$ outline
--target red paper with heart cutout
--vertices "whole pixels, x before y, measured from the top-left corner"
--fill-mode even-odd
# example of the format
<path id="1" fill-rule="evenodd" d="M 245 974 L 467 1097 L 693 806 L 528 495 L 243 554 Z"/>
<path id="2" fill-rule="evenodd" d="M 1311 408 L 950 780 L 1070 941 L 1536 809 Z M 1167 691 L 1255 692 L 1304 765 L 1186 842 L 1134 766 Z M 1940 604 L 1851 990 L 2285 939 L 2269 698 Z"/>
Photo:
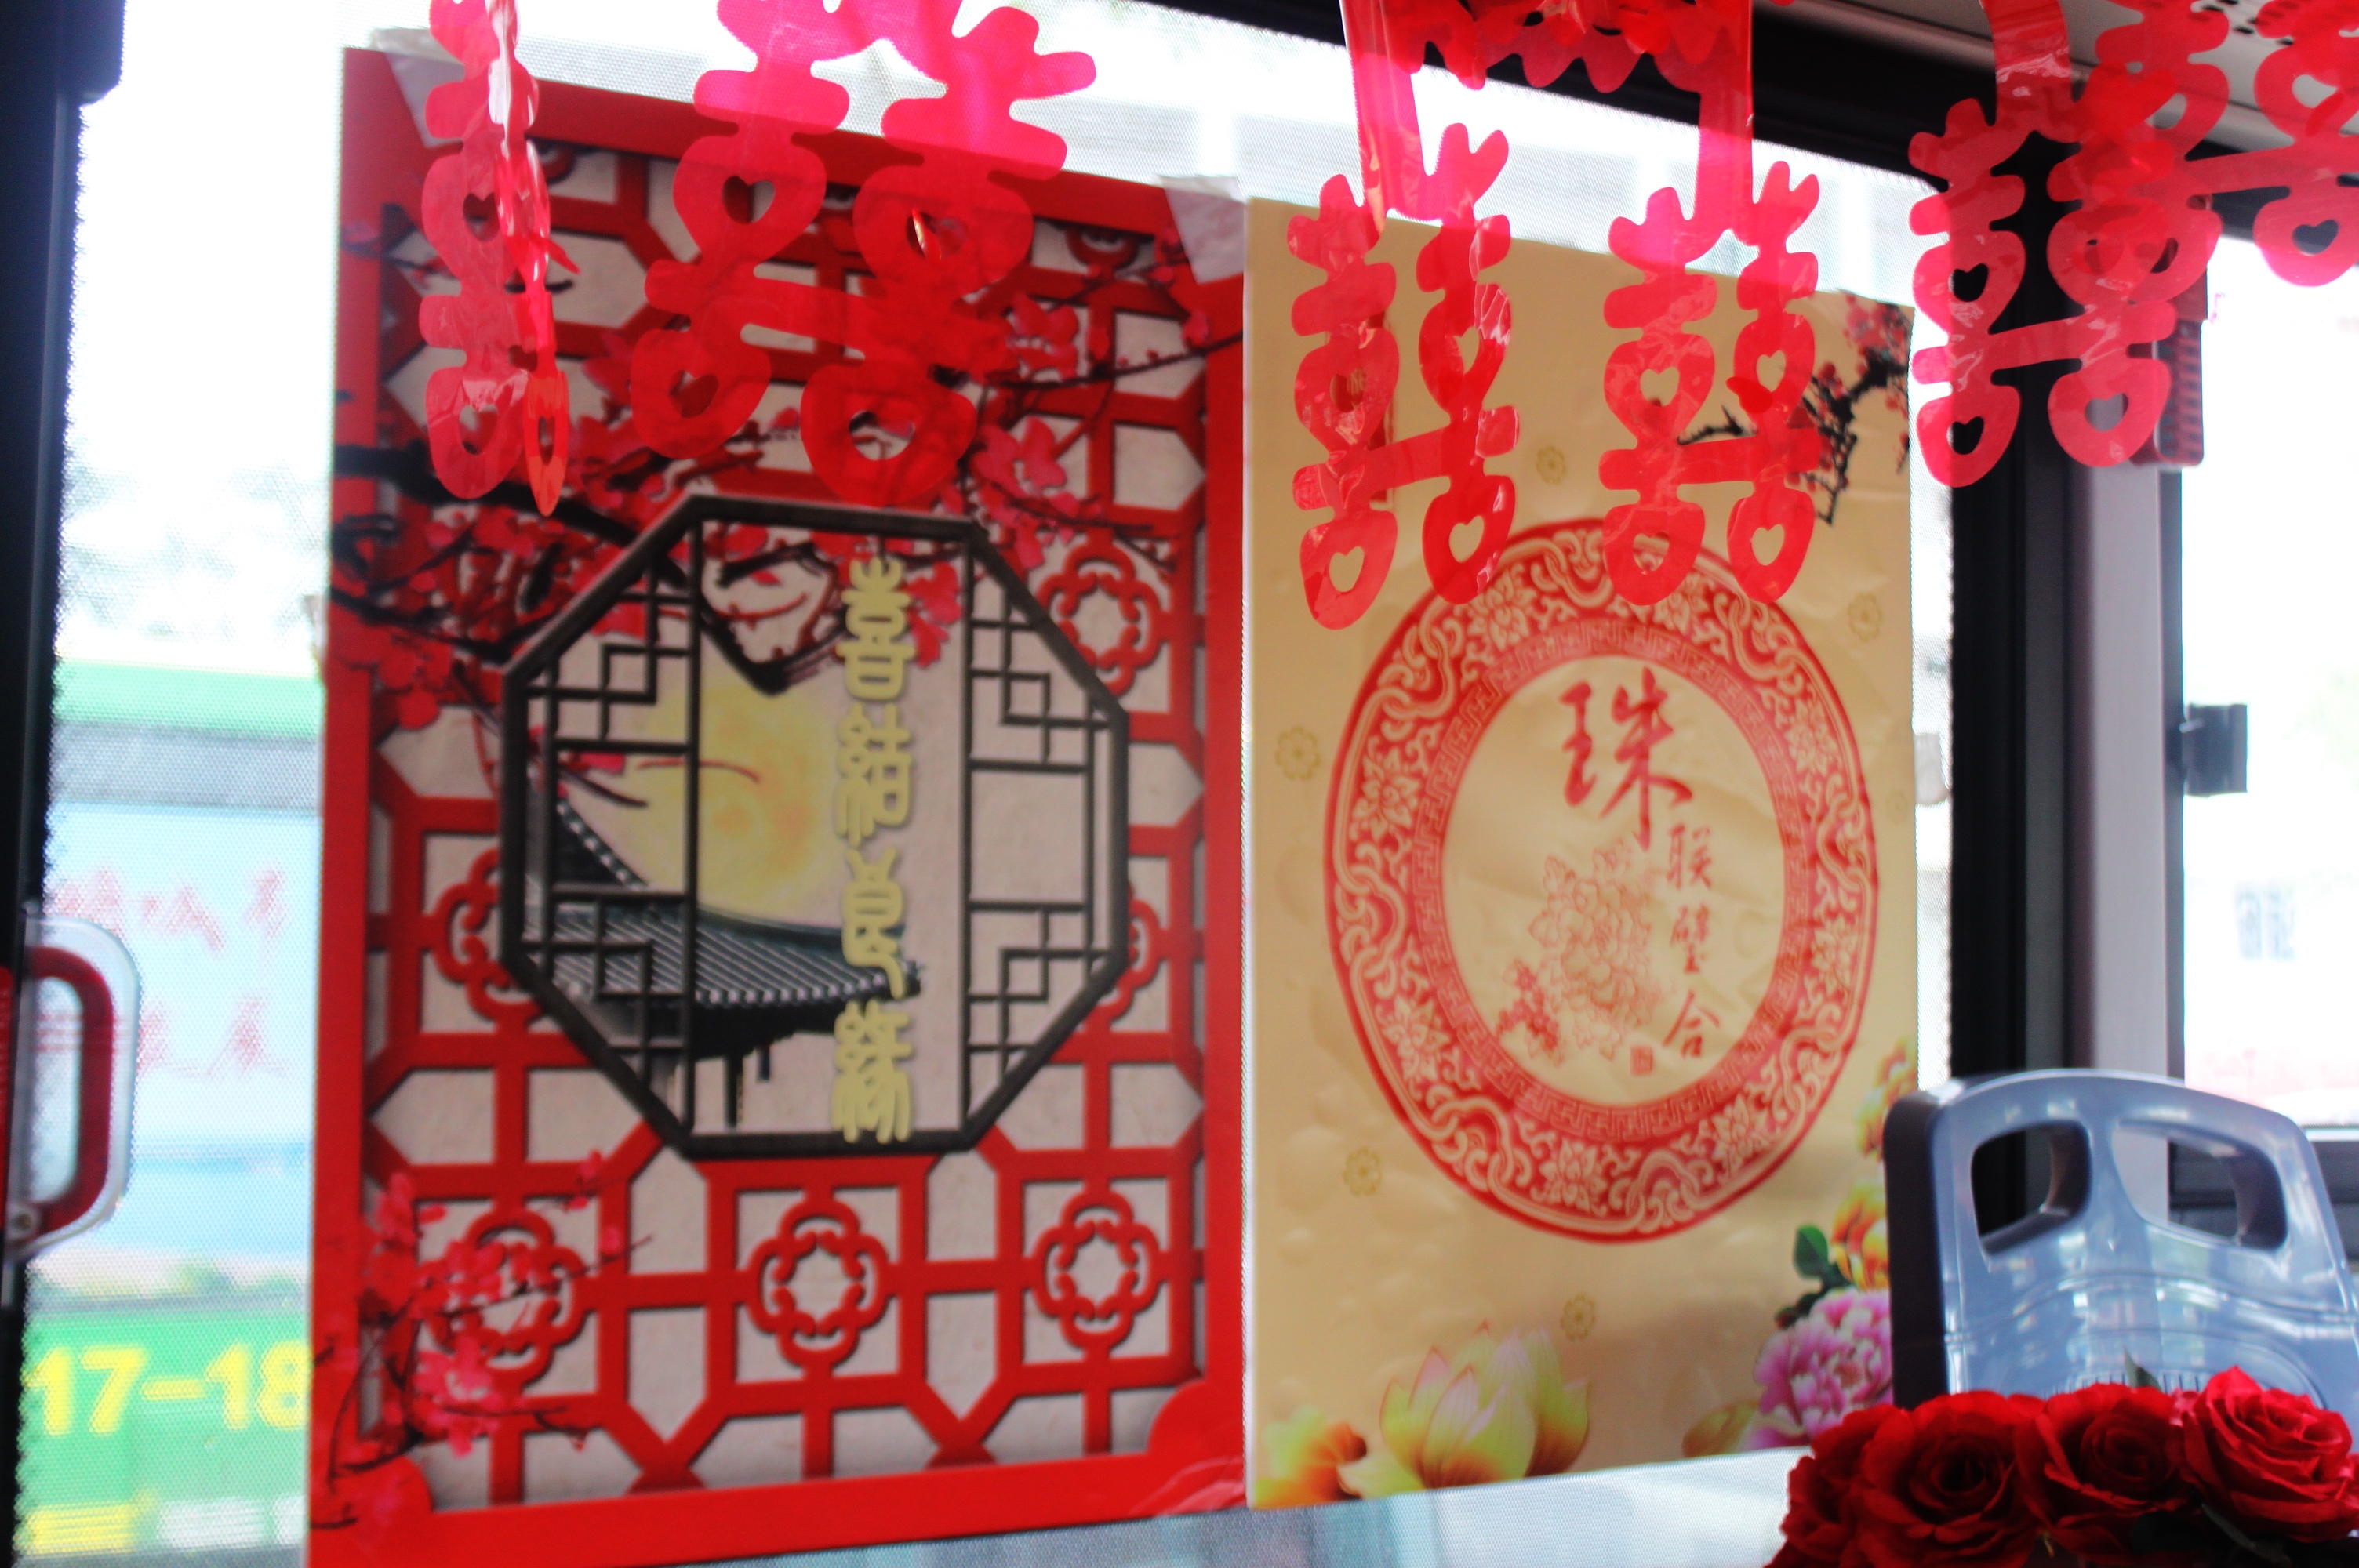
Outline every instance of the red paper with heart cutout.
<path id="1" fill-rule="evenodd" d="M 1437 477 L 1451 481 L 1423 519 L 1428 576 L 1445 600 L 1465 602 L 1489 581 L 1515 519 L 1514 484 L 1484 467 L 1515 445 L 1515 410 L 1484 406 L 1506 348 L 1513 317 L 1503 287 L 1476 278 L 1507 253 L 1507 220 L 1473 214 L 1508 156 L 1504 135 L 1472 149 L 1462 124 L 1447 131 L 1434 170 L 1427 171 L 1409 79 L 1430 46 L 1471 86 L 1508 54 L 1521 55 L 1527 79 L 1542 86 L 1581 59 L 1597 86 L 1617 87 L 1642 55 L 1654 54 L 1672 82 L 1704 98 L 1696 212 L 1683 212 L 1673 191 L 1658 192 L 1643 223 L 1616 223 L 1613 248 L 1648 276 L 1609 300 L 1609 320 L 1640 334 L 1609 362 L 1605 395 L 1635 443 L 1604 456 L 1599 472 L 1608 486 L 1639 492 L 1609 514 L 1608 552 L 1618 589 L 1639 602 L 1657 602 L 1686 578 L 1702 541 L 1703 513 L 1679 493 L 1685 485 L 1742 480 L 1754 487 L 1730 519 L 1731 557 L 1745 591 L 1772 600 L 1789 587 L 1807 553 L 1814 512 L 1799 479 L 1819 464 L 1821 447 L 1799 413 L 1811 365 L 1808 329 L 1788 308 L 1815 286 L 1815 263 L 1787 245 L 1816 201 L 1813 181 L 1793 187 L 1780 168 L 1756 200 L 1752 189 L 1749 9 L 1737 0 L 1644 5 L 1595 0 L 1540 13 L 1496 0 L 1343 0 L 1359 110 L 1364 200 L 1340 177 L 1328 183 L 1318 217 L 1295 220 L 1288 248 L 1329 275 L 1296 301 L 1295 330 L 1327 340 L 1306 355 L 1295 386 L 1299 414 L 1330 455 L 1295 476 L 1297 504 L 1333 514 L 1306 531 L 1301 552 L 1307 603 L 1321 625 L 1352 624 L 1380 591 L 1396 548 L 1397 521 L 1380 503 L 1395 486 Z M 1419 258 L 1419 287 L 1440 293 L 1419 334 L 1420 373 L 1448 418 L 1439 430 L 1395 440 L 1388 427 L 1399 353 L 1385 318 L 1397 287 L 1391 266 L 1366 261 L 1387 211 L 1441 224 Z M 1725 382 L 1752 427 L 1735 437 L 1698 438 L 1690 427 L 1719 373 L 1711 346 L 1684 328 L 1711 311 L 1719 286 L 1688 267 L 1732 232 L 1758 252 L 1737 286 L 1741 303 L 1755 312 Z M 1667 404 L 1645 396 L 1644 375 L 1669 368 L 1680 383 Z M 1483 524 L 1474 548 L 1461 557 L 1451 540 L 1473 519 Z M 1778 530 L 1779 546 L 1765 562 L 1755 551 L 1763 530 Z M 1763 362 L 1784 355 L 1774 386 L 1760 379 Z M 1458 346 L 1470 330 L 1478 344 L 1470 365 Z M 1342 585 L 1336 571 L 1356 553 L 1356 575 Z"/>
<path id="2" fill-rule="evenodd" d="M 1474 81 L 1508 49 L 1474 27 L 1473 16 L 1451 2 L 1396 6 L 1378 0 L 1344 0 L 1358 103 L 1364 200 L 1356 201 L 1343 176 L 1327 182 L 1319 216 L 1293 221 L 1288 249 L 1329 274 L 1296 301 L 1296 330 L 1327 339 L 1306 356 L 1295 384 L 1298 412 L 1330 456 L 1295 475 L 1296 502 L 1306 510 L 1332 509 L 1333 516 L 1306 531 L 1301 549 L 1306 600 L 1315 620 L 1332 628 L 1350 624 L 1364 613 L 1386 579 L 1397 544 L 1397 521 L 1377 502 L 1396 486 L 1440 477 L 1450 481 L 1423 517 L 1423 555 L 1435 589 L 1452 603 L 1471 600 L 1490 579 L 1516 515 L 1513 481 L 1488 472 L 1484 461 L 1512 449 L 1518 429 L 1514 409 L 1484 406 L 1505 355 L 1512 322 L 1505 289 L 1477 277 L 1505 257 L 1511 239 L 1505 217 L 1476 218 L 1473 209 L 1506 164 L 1507 142 L 1496 133 L 1474 149 L 1463 125 L 1448 127 L 1434 169 L 1428 172 L 1409 82 L 1429 42 L 1438 45 L 1462 76 Z M 1390 439 L 1389 416 L 1399 369 L 1398 346 L 1384 318 L 1397 287 L 1393 266 L 1366 261 L 1388 211 L 1442 224 L 1418 259 L 1419 286 L 1438 295 L 1419 332 L 1419 373 L 1447 418 L 1441 427 L 1405 440 Z M 1471 520 L 1482 524 L 1474 547 L 1462 557 L 1453 546 L 1455 531 Z M 1471 363 L 1460 345 L 1469 332 L 1476 341 Z"/>
<path id="3" fill-rule="evenodd" d="M 514 0 L 435 0 L 429 18 L 435 38 L 461 62 L 464 76 L 435 89 L 427 104 L 428 130 L 461 144 L 436 162 L 426 176 L 419 219 L 428 239 L 459 287 L 456 295 L 436 295 L 420 302 L 419 330 L 428 344 L 464 351 L 464 362 L 432 373 L 426 396 L 428 442 L 437 477 L 457 496 L 477 498 L 510 478 L 521 460 L 536 503 L 544 514 L 555 505 L 566 470 L 569 392 L 556 356 L 556 330 L 547 275 L 551 258 L 567 261 L 552 242 L 546 178 L 527 137 L 538 104 L 538 85 L 516 56 L 517 24 Z"/>
<path id="4" fill-rule="evenodd" d="M 710 451 L 745 427 L 772 381 L 768 354 L 743 336 L 753 326 L 842 345 L 861 357 L 819 370 L 804 390 L 799 427 L 815 470 L 843 501 L 875 506 L 922 505 L 940 489 L 975 435 L 975 406 L 955 385 L 1013 363 L 995 289 L 1030 252 L 1033 213 L 1006 178 L 1046 177 L 1062 168 L 1063 140 L 1013 115 L 1015 103 L 1077 92 L 1094 76 L 1086 54 L 1038 52 L 1038 22 L 1013 8 L 997 9 L 960 36 L 952 0 L 846 0 L 832 11 L 818 0 L 723 0 L 721 19 L 757 57 L 753 71 L 708 71 L 696 91 L 699 108 L 736 128 L 692 145 L 674 184 L 676 208 L 701 248 L 695 261 L 658 263 L 647 275 L 647 298 L 686 323 L 643 338 L 632 368 L 638 429 L 656 451 L 681 458 Z M 860 52 L 882 38 L 944 90 L 940 96 L 904 98 L 885 112 L 884 138 L 919 160 L 874 174 L 854 199 L 850 222 L 874 280 L 857 296 L 756 272 L 820 215 L 829 182 L 821 157 L 797 139 L 840 126 L 849 99 L 811 67 Z"/>
<path id="5" fill-rule="evenodd" d="M 1917 427 L 1930 470 L 1947 484 L 1964 485 L 1986 476 L 2006 450 L 2020 420 L 2020 394 L 1995 374 L 2050 362 L 2071 364 L 2050 391 L 2048 412 L 2060 447 L 2078 461 L 2102 467 L 2146 451 L 2168 405 L 2173 376 L 2157 347 L 2180 330 L 2179 300 L 2200 284 L 2223 228 L 2208 200 L 2223 192 L 2282 189 L 2260 209 L 2254 234 L 2273 271 L 2299 285 L 2332 282 L 2359 258 L 2359 189 L 2341 181 L 2359 172 L 2359 138 L 2347 131 L 2359 108 L 2359 48 L 2343 34 L 2359 24 L 2354 0 L 2272 0 L 2255 17 L 2259 36 L 2282 41 L 2255 75 L 2259 108 L 2290 145 L 2212 157 L 2190 157 L 2221 121 L 2228 103 L 2225 74 L 2197 58 L 2225 41 L 2229 17 L 2185 0 L 2126 0 L 2136 17 L 2100 36 L 2096 64 L 2077 96 L 2060 7 L 2052 0 L 1986 0 L 1997 54 L 1998 113 L 1994 119 L 1971 101 L 1953 107 L 1942 134 L 1918 137 L 1911 161 L 1947 187 L 1912 212 L 1916 231 L 1945 236 L 1919 264 L 1916 298 L 1951 341 L 1916 356 L 1915 379 L 1949 387 L 1919 410 Z M 2022 208 L 2022 181 L 1995 172 L 2033 134 L 2076 148 L 2050 172 L 2049 194 L 2077 205 L 2055 224 L 2045 260 L 2078 314 L 1998 330 L 1993 326 L 2018 292 L 2029 264 L 2021 239 L 1995 226 Z M 2333 232 L 2312 246 L 2303 237 L 2329 224 Z"/>
<path id="6" fill-rule="evenodd" d="M 1793 183 L 1786 165 L 1774 165 L 1756 196 L 1752 151 L 1751 9 L 1745 0 L 1708 0 L 1628 14 L 1627 37 L 1656 58 L 1668 81 L 1701 97 L 1699 158 L 1692 213 L 1668 187 L 1652 195 L 1642 221 L 1616 220 L 1608 237 L 1614 254 L 1645 272 L 1647 281 L 1617 289 L 1606 298 L 1607 324 L 1639 333 L 1610 356 L 1605 383 L 1606 402 L 1634 438 L 1632 446 L 1604 453 L 1598 470 L 1606 486 L 1639 494 L 1606 514 L 1605 560 L 1616 589 L 1636 604 L 1658 603 L 1689 577 L 1704 541 L 1704 511 L 1680 492 L 1688 485 L 1741 481 L 1752 487 L 1729 515 L 1726 555 L 1740 587 L 1756 600 L 1775 600 L 1790 587 L 1806 558 L 1817 514 L 1800 481 L 1822 460 L 1822 443 L 1801 412 L 1814 355 L 1810 329 L 1789 308 L 1817 287 L 1817 261 L 1788 243 L 1817 204 L 1816 180 Z M 1721 286 L 1690 267 L 1731 234 L 1756 252 L 1737 280 L 1737 300 L 1754 318 L 1741 330 L 1725 377 L 1709 341 L 1688 329 L 1715 308 Z M 1741 433 L 1701 438 L 1693 427 L 1716 380 L 1735 396 L 1744 418 Z M 1678 372 L 1678 387 L 1666 402 L 1647 397 L 1641 378 L 1665 369 Z M 1766 561 L 1758 553 L 1763 530 L 1777 530 L 1778 546 Z M 1762 377 L 1772 359 L 1780 363 L 1773 385 Z"/>

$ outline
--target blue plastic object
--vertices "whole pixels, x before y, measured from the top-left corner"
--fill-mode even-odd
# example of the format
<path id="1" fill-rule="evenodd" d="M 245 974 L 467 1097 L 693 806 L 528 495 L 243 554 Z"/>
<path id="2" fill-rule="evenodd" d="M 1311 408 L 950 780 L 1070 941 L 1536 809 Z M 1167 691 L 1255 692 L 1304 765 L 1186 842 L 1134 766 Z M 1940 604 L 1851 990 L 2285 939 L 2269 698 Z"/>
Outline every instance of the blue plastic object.
<path id="1" fill-rule="evenodd" d="M 2157 1077 L 2087 1071 L 2045 1071 L 1952 1083 L 1906 1097 L 1891 1111 L 1886 1130 L 1896 1398 L 1907 1405 L 1951 1390 L 1980 1389 L 2046 1396 L 2097 1382 L 2123 1380 L 2132 1361 L 2171 1388 L 2195 1387 L 2233 1365 L 2264 1384 L 2303 1393 L 2359 1426 L 2359 1310 L 2316 1155 L 2303 1131 L 2287 1117 Z M 2237 1198 L 2239 1234 L 2232 1239 L 2149 1219 L 2135 1206 L 2117 1159 L 2114 1133 L 2125 1129 L 2157 1135 L 2223 1161 Z M 2052 1183 L 2046 1201 L 2027 1217 L 1987 1236 L 1978 1236 L 1973 1191 L 1973 1152 L 1991 1140 L 2027 1130 L 2050 1138 Z"/>

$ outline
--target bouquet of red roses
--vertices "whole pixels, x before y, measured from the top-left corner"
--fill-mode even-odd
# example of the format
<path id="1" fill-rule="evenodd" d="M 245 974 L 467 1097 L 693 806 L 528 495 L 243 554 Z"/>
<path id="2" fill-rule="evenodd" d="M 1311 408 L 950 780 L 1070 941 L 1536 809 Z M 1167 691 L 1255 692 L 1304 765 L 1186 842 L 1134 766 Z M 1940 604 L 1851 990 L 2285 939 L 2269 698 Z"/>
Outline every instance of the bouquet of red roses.
<path id="1" fill-rule="evenodd" d="M 2139 1383 L 2096 1385 L 2045 1400 L 1976 1391 L 1942 1396 L 1908 1410 L 1885 1405 L 1856 1411 L 1820 1436 L 1791 1475 L 1783 1546 L 1770 1568 L 2016 1568 L 2037 1554 L 2104 1563 L 2171 1565 L 2359 1563 L 2359 1476 L 2345 1420 L 2299 1395 L 2263 1388 L 2233 1368 L 2193 1393 L 2168 1393 L 2139 1374 Z"/>

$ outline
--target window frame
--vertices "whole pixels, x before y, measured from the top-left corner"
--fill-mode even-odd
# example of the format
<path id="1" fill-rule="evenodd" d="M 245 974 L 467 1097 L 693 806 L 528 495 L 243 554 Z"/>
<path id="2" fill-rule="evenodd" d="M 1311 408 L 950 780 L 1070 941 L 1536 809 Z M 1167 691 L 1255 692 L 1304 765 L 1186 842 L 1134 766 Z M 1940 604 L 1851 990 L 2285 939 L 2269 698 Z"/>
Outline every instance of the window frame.
<path id="1" fill-rule="evenodd" d="M 0 273 L 0 887 L 8 976 L 23 972 L 27 904 L 38 895 L 45 859 L 52 683 L 64 465 L 68 333 L 71 303 L 81 110 L 117 84 L 122 64 L 123 0 L 16 0 L 0 7 L 0 232 L 11 236 L 21 264 Z M 20 1411 L 25 1318 L 19 1268 L 0 1264 L 0 1364 Z M 0 1210 L 5 1210 L 11 1155 L 5 1087 L 13 1083 L 13 1016 L 0 1017 Z M 10 1483 L 12 1540 L 18 1508 L 19 1421 L 0 1422 L 0 1462 Z M 0 1008 L 14 1009 L 12 986 L 0 986 Z"/>
<path id="2" fill-rule="evenodd" d="M 2180 471 L 2167 469 L 2161 476 L 2162 661 L 2165 739 L 2165 964 L 2168 1076 L 2186 1078 L 2186 896 L 2185 811 L 2188 774 L 2180 746 L 2180 725 L 2186 718 L 2184 583 L 2184 489 Z M 2359 1128 L 2305 1128 L 2317 1158 L 2347 1257 L 2359 1261 Z M 2236 1217 L 2234 1200 L 2212 1162 L 2189 1159 L 2174 1145 L 2169 1173 L 2169 1206 L 2172 1218 L 2217 1234 L 2233 1234 Z M 2251 242 L 2260 198 L 2250 192 L 2216 204 L 2223 221 L 2223 237 Z"/>

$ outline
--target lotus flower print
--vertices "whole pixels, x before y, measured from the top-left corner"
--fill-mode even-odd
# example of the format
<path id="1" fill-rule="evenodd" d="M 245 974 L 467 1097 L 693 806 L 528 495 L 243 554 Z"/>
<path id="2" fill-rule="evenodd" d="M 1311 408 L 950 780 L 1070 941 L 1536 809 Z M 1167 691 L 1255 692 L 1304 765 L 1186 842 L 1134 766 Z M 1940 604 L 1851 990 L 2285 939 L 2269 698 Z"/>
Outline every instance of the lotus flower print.
<path id="1" fill-rule="evenodd" d="M 1439 1350 L 1430 1351 L 1412 1386 L 1391 1385 L 1381 1406 L 1379 1443 L 1359 1462 L 1343 1466 L 1340 1475 L 1352 1493 L 1372 1497 L 1563 1473 L 1578 1460 L 1589 1435 L 1587 1384 L 1566 1382 L 1555 1344 L 1538 1329 L 1496 1336 L 1484 1328 L 1446 1358 Z"/>

